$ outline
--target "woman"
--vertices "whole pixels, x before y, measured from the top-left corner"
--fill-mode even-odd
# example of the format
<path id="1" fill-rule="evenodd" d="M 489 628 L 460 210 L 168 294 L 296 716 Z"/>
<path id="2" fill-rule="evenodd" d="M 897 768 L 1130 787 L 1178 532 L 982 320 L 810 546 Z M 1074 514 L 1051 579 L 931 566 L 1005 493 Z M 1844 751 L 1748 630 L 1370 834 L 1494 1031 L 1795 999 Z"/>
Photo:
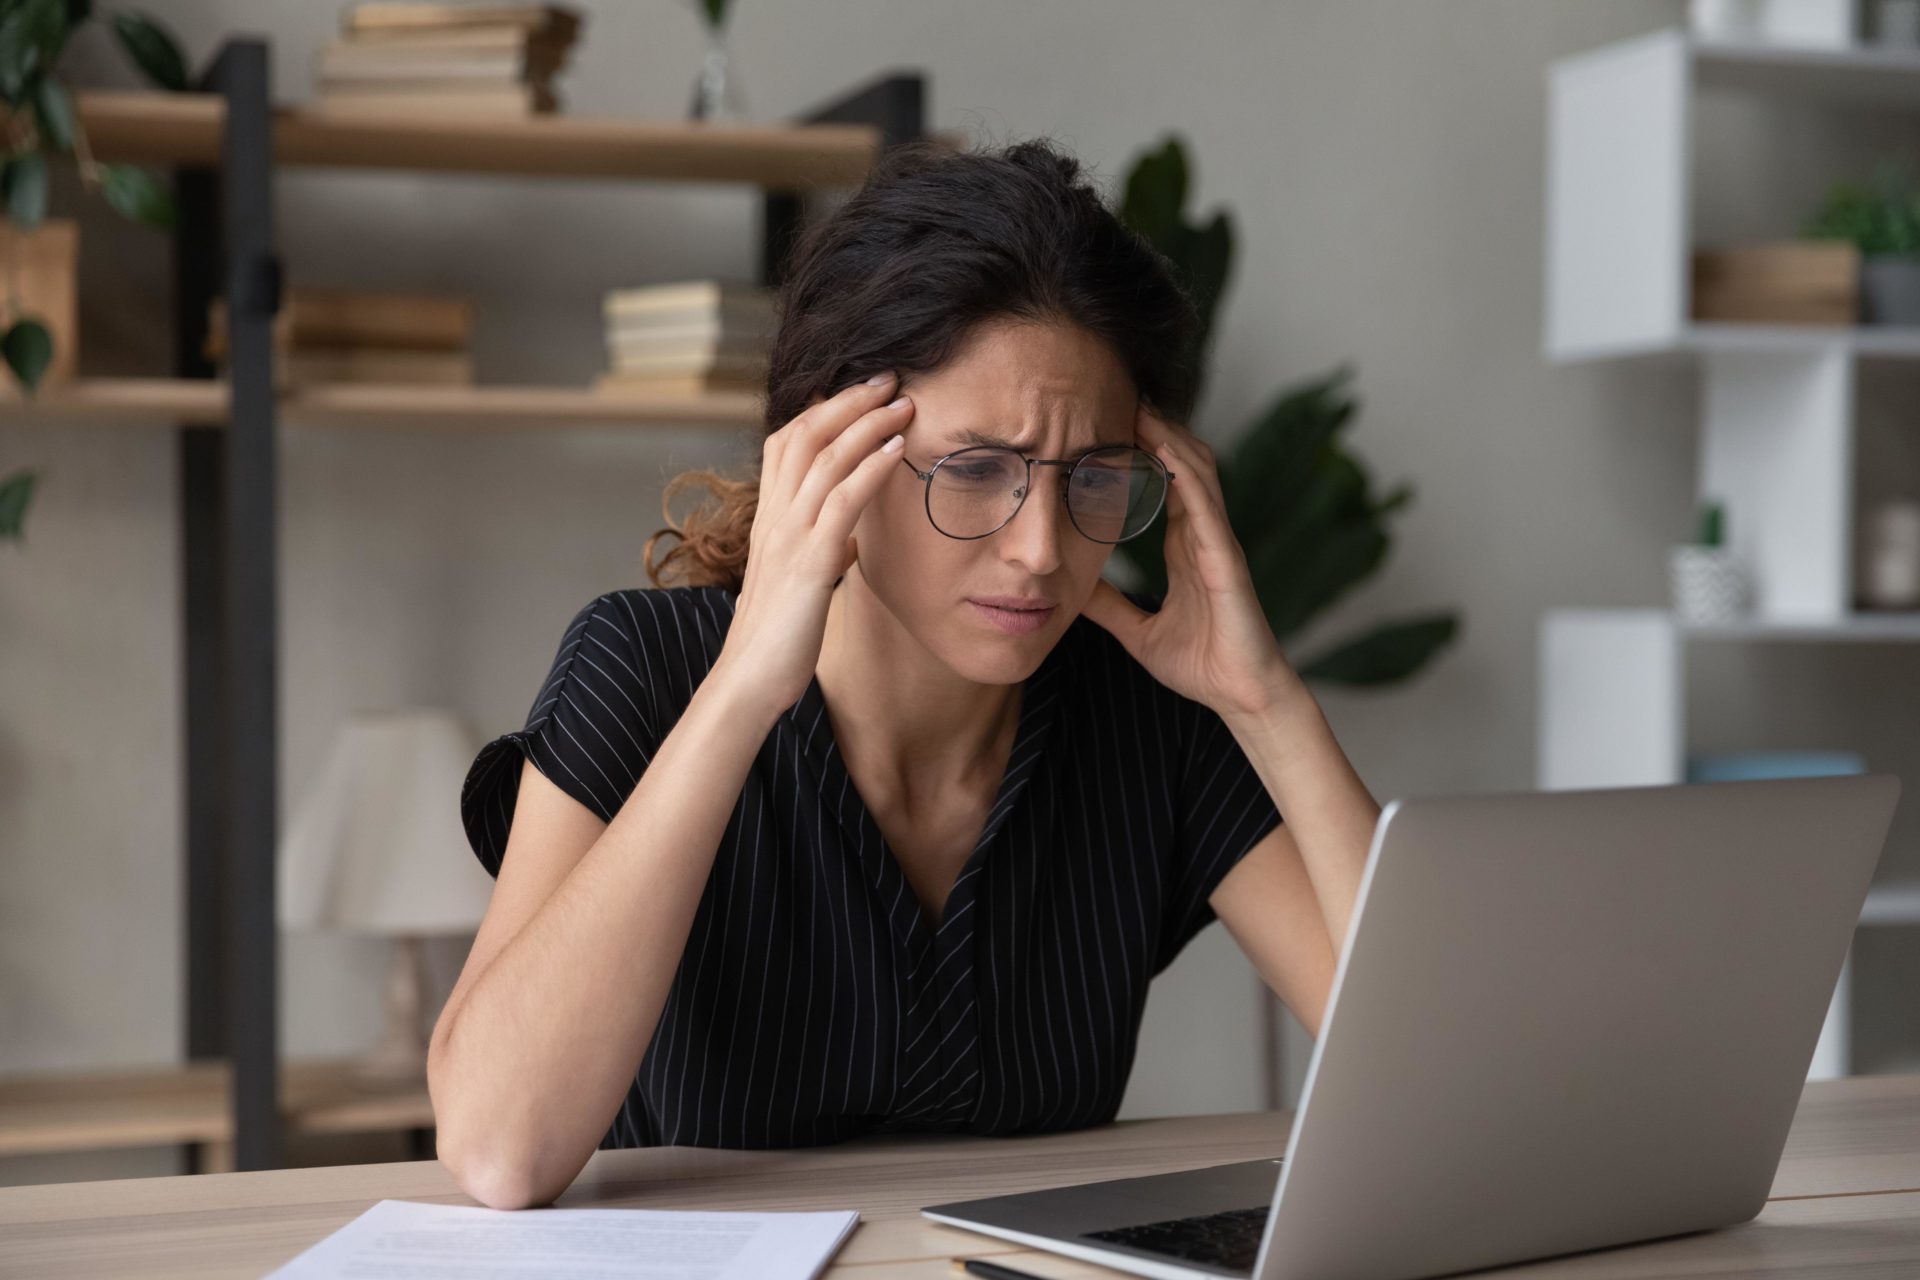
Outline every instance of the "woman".
<path id="1" fill-rule="evenodd" d="M 460 799 L 474 851 L 497 881 L 490 908 L 433 1035 L 429 1071 L 442 1159 L 472 1196 L 498 1208 L 547 1203 L 570 1183 L 597 1145 L 790 1146 L 910 1128 L 1013 1134 L 1097 1124 L 1115 1115 L 1131 1065 L 1148 982 L 1217 914 L 1278 996 L 1316 1035 L 1378 811 L 1265 621 L 1223 510 L 1211 449 L 1177 422 L 1193 400 L 1195 313 L 1157 254 L 1110 213 L 1071 157 L 1033 140 L 995 152 L 956 153 L 922 142 L 891 150 L 861 190 L 806 237 L 780 298 L 759 475 L 743 482 L 703 476 L 722 498 L 649 570 L 689 580 L 602 594 L 574 616 L 523 729 L 494 739 L 474 761 Z M 1165 600 L 1119 591 L 1100 577 L 1111 549 L 1165 508 L 1169 580 Z"/>

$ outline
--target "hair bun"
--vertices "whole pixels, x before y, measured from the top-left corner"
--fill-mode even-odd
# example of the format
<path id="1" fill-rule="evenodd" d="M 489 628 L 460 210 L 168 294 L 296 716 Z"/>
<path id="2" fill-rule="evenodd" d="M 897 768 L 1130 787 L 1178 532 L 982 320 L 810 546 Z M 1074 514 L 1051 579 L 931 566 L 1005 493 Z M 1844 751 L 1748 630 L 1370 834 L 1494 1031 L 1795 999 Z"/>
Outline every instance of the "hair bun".
<path id="1" fill-rule="evenodd" d="M 1074 155 L 1056 149 L 1045 140 L 1031 139 L 1012 144 L 1002 152 L 1006 159 L 1022 167 L 1055 179 L 1066 185 L 1077 185 L 1082 175 L 1082 164 Z"/>

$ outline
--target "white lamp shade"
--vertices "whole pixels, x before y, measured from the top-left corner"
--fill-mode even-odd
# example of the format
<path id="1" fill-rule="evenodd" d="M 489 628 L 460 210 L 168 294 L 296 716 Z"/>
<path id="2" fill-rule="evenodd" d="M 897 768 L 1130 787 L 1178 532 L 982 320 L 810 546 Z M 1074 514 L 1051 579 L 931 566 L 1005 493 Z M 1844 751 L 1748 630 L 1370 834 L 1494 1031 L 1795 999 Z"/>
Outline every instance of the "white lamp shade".
<path id="1" fill-rule="evenodd" d="M 277 882 L 279 923 L 290 928 L 420 936 L 465 933 L 476 928 L 492 895 L 493 881 L 471 852 L 459 815 L 459 791 L 478 746 L 459 714 L 436 707 L 353 713 L 341 728 L 319 773 L 304 790 L 280 844 Z"/>

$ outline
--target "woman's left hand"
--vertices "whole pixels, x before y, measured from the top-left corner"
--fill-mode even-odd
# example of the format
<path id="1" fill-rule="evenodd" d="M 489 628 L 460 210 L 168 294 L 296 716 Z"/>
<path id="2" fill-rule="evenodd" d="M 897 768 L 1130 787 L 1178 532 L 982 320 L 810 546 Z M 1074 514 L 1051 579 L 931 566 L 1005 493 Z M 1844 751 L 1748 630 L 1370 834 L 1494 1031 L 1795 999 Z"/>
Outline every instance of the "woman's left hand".
<path id="1" fill-rule="evenodd" d="M 1138 608 L 1106 579 L 1100 579 L 1081 613 L 1108 631 L 1161 683 L 1227 717 L 1260 715 L 1270 707 L 1277 695 L 1299 680 L 1281 649 L 1256 597 L 1244 551 L 1228 524 L 1212 448 L 1196 435 L 1153 414 L 1142 404 L 1135 419 L 1139 447 L 1155 453 L 1173 474 L 1166 504 L 1168 524 L 1165 542 L 1168 589 L 1157 614 Z"/>

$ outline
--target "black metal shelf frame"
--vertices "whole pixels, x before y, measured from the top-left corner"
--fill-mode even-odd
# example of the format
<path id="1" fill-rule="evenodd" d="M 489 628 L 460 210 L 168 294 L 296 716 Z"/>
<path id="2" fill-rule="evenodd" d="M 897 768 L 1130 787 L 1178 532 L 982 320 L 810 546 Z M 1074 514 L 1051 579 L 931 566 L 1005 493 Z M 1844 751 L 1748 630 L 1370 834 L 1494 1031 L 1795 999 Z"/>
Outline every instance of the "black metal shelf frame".
<path id="1" fill-rule="evenodd" d="M 268 41 L 259 37 L 225 40 L 196 87 L 225 97 L 225 124 L 218 168 L 179 168 L 174 175 L 178 216 L 173 235 L 175 375 L 211 378 L 216 372 L 203 353 L 211 299 L 227 297 L 231 412 L 225 427 L 184 424 L 177 429 L 182 585 L 183 664 L 185 1057 L 230 1059 L 234 1170 L 271 1169 L 281 1165 L 276 896 L 279 617 L 278 430 L 272 328 L 283 285 L 273 226 L 274 141 Z M 924 76 L 895 72 L 796 118 L 796 123 L 859 123 L 877 127 L 883 149 L 923 136 L 925 124 Z M 781 284 L 806 212 L 802 192 L 765 191 L 758 279 L 772 288 Z M 187 1147 L 188 1168 L 196 1168 L 198 1147 Z"/>

